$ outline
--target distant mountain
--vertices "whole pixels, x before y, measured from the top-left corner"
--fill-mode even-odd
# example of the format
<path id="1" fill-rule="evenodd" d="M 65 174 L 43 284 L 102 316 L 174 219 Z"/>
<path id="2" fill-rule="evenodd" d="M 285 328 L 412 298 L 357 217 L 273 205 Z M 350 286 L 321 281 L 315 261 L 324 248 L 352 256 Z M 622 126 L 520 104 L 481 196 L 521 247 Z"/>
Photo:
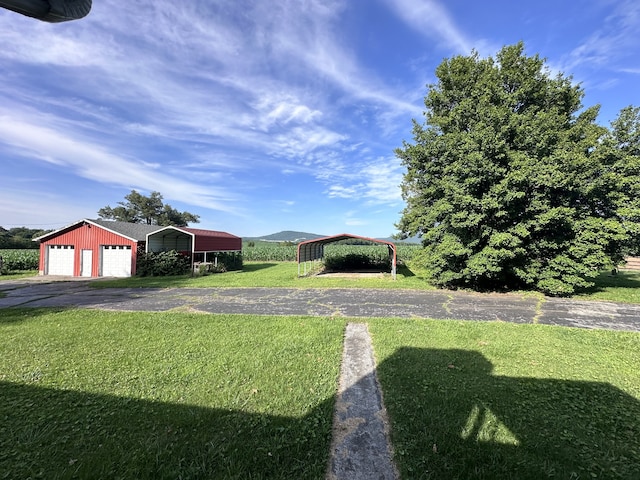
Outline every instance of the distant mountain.
<path id="1" fill-rule="evenodd" d="M 290 242 L 297 243 L 308 240 L 325 237 L 327 235 L 322 235 L 304 232 L 294 231 L 280 231 L 282 232 L 275 233 L 268 235 L 257 237 L 248 238 L 244 238 L 245 241 L 256 241 L 279 242 Z"/>

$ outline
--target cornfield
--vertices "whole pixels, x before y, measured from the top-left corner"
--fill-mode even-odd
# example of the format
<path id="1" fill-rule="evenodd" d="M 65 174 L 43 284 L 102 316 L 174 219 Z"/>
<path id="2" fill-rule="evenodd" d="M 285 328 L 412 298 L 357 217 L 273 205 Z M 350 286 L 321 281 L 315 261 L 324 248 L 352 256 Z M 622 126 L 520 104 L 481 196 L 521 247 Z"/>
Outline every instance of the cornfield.
<path id="1" fill-rule="evenodd" d="M 244 244 L 242 253 L 244 261 L 261 261 L 265 262 L 276 261 L 297 261 L 297 246 L 288 244 L 284 245 L 275 243 L 256 243 L 255 245 L 251 245 Z M 374 263 L 382 262 L 388 259 L 388 248 L 384 245 L 350 245 L 330 244 L 325 246 L 325 258 L 337 257 L 341 257 L 349 255 L 365 255 L 371 258 Z M 396 244 L 397 252 L 398 262 L 406 262 L 410 260 L 421 247 L 415 244 Z"/>
<path id="2" fill-rule="evenodd" d="M 39 264 L 39 249 L 2 249 L 0 252 L 0 256 L 2 259 L 2 273 L 21 271 L 38 270 Z"/>
<path id="3" fill-rule="evenodd" d="M 296 261 L 297 249 L 297 245 L 283 245 L 276 243 L 257 243 L 254 245 L 250 245 L 244 244 L 242 252 L 243 261 L 261 261 L 265 262 Z"/>

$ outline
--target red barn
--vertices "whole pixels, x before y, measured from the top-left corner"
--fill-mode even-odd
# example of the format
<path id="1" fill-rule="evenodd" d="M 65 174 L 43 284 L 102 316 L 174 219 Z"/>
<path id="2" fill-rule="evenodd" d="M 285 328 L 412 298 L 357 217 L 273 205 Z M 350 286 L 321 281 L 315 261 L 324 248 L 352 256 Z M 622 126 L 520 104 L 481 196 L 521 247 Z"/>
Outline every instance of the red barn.
<path id="1" fill-rule="evenodd" d="M 176 227 L 167 227 L 114 221 L 85 219 L 45 235 L 33 240 L 40 241 L 40 260 L 39 271 L 40 275 L 55 275 L 97 277 L 105 276 L 124 277 L 135 275 L 137 252 L 140 248 L 149 251 L 158 251 L 179 250 L 192 255 L 196 252 L 206 253 L 228 251 L 242 251 L 242 238 L 224 232 Z"/>

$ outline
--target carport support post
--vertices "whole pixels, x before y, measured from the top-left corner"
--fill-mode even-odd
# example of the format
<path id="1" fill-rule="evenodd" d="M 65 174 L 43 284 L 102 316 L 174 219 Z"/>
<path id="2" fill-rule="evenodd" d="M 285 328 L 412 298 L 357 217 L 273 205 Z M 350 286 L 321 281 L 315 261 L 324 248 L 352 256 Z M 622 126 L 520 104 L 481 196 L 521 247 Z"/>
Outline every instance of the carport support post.
<path id="1" fill-rule="evenodd" d="M 195 236 L 191 235 L 191 260 L 190 258 L 191 265 L 191 276 L 194 277 L 195 275 L 194 267 L 195 263 L 194 258 L 195 260 Z M 177 243 L 177 239 L 176 237 L 176 241 Z"/>

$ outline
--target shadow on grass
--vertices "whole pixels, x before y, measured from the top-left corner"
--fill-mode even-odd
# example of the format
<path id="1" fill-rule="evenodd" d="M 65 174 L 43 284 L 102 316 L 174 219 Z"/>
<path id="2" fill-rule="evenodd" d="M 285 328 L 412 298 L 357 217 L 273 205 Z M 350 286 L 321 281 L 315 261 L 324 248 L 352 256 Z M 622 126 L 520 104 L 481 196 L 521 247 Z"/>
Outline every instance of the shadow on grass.
<path id="1" fill-rule="evenodd" d="M 494 376 L 491 363 L 478 351 L 402 348 L 378 366 L 377 373 L 382 385 L 390 417 L 395 456 L 403 478 L 449 479 L 640 478 L 640 401 L 608 383 Z M 300 418 L 169 403 L 39 387 L 37 371 L 20 384 L 0 381 L 0 471 L 8 478 L 110 478 L 141 479 L 188 478 L 297 478 L 324 478 L 328 460 L 334 399 L 327 399 Z"/>
<path id="2" fill-rule="evenodd" d="M 492 373 L 492 365 L 481 353 L 472 351 L 402 348 L 379 366 L 378 371 L 391 421 L 396 458 L 404 478 L 447 479 L 537 479 L 550 477 L 567 479 L 590 478 L 640 478 L 640 404 L 634 397 L 607 383 L 497 376 Z"/>
<path id="3" fill-rule="evenodd" d="M 0 283 L 4 280 L 12 280 L 33 277 L 38 275 L 38 270 L 30 270 L 28 271 L 9 271 L 4 273 L 0 275 Z"/>
<path id="4" fill-rule="evenodd" d="M 397 266 L 397 274 L 403 276 L 407 278 L 416 276 L 415 273 L 406 265 L 402 264 Z"/>
<path id="5" fill-rule="evenodd" d="M 139 479 L 214 478 L 256 479 L 261 478 L 324 478 L 329 453 L 333 400 L 327 400 L 303 418 L 291 418 L 134 399 L 106 395 L 42 388 L 32 385 L 0 382 L 0 470 L 4 478 L 112 478 Z"/>
<path id="6" fill-rule="evenodd" d="M 608 271 L 604 272 L 594 279 L 595 286 L 584 290 L 579 293 L 586 294 L 592 294 L 604 291 L 605 289 L 612 288 L 640 288 L 640 272 L 636 271 L 620 271 L 615 275 Z"/>
<path id="7" fill-rule="evenodd" d="M 278 265 L 278 263 L 271 263 L 267 262 L 263 263 L 256 263 L 253 262 L 249 263 L 244 263 L 243 266 L 242 273 L 249 273 L 274 267 Z"/>

